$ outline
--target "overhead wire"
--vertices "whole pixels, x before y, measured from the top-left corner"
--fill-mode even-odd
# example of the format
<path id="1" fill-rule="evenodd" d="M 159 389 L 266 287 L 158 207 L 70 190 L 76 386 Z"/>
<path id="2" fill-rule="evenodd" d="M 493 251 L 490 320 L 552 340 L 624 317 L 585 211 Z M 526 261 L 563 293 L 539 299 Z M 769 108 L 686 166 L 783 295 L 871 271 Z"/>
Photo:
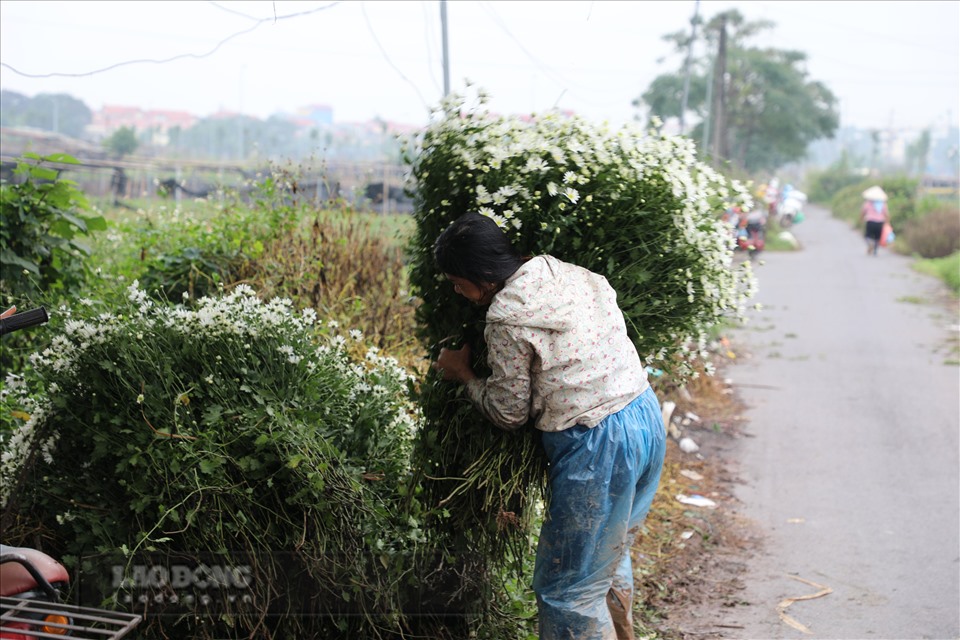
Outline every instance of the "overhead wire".
<path id="1" fill-rule="evenodd" d="M 77 73 L 55 72 L 40 74 L 33 74 L 24 72 L 4 62 L 0 62 L 1 66 L 23 77 L 36 78 L 69 77 L 87 77 L 113 70 L 121 67 L 138 64 L 164 64 L 182 59 L 201 59 L 211 56 L 227 43 L 236 38 L 251 32 L 268 22 L 272 22 L 305 16 L 332 8 L 341 3 L 337 1 L 321 7 L 282 16 L 278 16 L 274 13 L 274 17 L 259 19 L 225 8 L 215 3 L 211 3 L 223 10 L 243 16 L 256 21 L 256 23 L 250 27 L 234 33 L 221 40 L 210 50 L 204 53 L 185 53 L 162 59 L 149 59 L 149 58 L 129 60 L 116 63 L 91 71 Z"/>
<path id="2" fill-rule="evenodd" d="M 253 20 L 260 20 L 254 16 L 250 15 L 222 5 L 220 3 L 209 0 L 208 3 L 209 4 L 224 12 L 229 13 Z M 272 3 L 274 7 L 274 19 L 276 19 L 276 10 L 275 3 Z"/>
<path id="3" fill-rule="evenodd" d="M 815 19 L 811 18 L 809 14 L 801 11 L 793 12 L 790 8 L 784 9 L 787 3 L 779 2 L 775 4 L 778 12 L 784 12 L 803 22 L 807 22 L 820 28 L 828 26 L 877 38 L 882 38 L 885 44 L 892 43 L 926 49 L 942 54 L 955 55 L 957 51 L 946 51 L 938 47 L 930 46 L 930 42 L 917 42 L 901 38 L 894 34 L 877 32 L 864 29 L 860 26 L 844 24 L 819 18 Z"/>
<path id="4" fill-rule="evenodd" d="M 489 14 L 495 23 L 519 48 L 541 73 L 563 89 L 554 104 L 555 109 L 563 96 L 569 93 L 577 100 L 593 106 L 604 107 L 610 106 L 609 102 L 599 102 L 583 97 L 579 91 L 585 89 L 579 85 L 575 87 L 577 93 L 570 92 L 570 86 L 575 84 L 556 74 L 525 47 L 521 41 L 513 34 L 499 15 L 492 7 L 490 2 L 479 2 L 480 6 Z M 589 13 L 586 20 L 589 21 L 590 15 Z M 592 12 L 592 2 L 590 11 Z"/>
<path id="5" fill-rule="evenodd" d="M 425 109 L 430 110 L 430 108 L 416 84 L 412 82 L 392 60 L 389 54 L 381 43 L 375 32 L 366 12 L 365 2 L 359 2 L 363 17 L 369 32 L 375 43 L 386 61 L 403 80 L 413 88 Z"/>

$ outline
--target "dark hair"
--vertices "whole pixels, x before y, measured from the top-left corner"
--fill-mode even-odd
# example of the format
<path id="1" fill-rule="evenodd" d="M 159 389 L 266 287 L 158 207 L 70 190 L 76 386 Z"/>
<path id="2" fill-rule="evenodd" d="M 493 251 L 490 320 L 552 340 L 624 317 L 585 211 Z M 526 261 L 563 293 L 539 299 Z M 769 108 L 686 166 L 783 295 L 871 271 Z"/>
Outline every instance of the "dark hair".
<path id="1" fill-rule="evenodd" d="M 443 273 L 463 278 L 475 284 L 488 283 L 501 284 L 523 264 L 524 259 L 493 219 L 478 213 L 470 212 L 462 215 L 441 233 L 434 243 L 434 255 L 438 266 Z"/>

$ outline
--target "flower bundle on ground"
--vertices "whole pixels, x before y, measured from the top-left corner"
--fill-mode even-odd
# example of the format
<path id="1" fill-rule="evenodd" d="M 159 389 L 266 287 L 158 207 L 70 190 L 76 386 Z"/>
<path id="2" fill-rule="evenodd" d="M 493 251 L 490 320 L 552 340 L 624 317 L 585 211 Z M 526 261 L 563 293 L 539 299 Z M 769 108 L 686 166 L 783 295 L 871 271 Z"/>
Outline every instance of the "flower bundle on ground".
<path id="1" fill-rule="evenodd" d="M 736 264 L 719 214 L 732 205 L 750 208 L 749 190 L 698 161 L 691 141 L 625 126 L 617 130 L 556 112 L 528 118 L 493 116 L 485 110 L 483 94 L 471 108 L 464 97 L 455 94 L 443 104 L 436 117 L 408 153 L 417 227 L 411 249 L 411 282 L 423 300 L 417 312 L 425 344 L 435 356 L 442 344 L 471 343 L 478 373 L 484 374 L 483 309 L 476 308 L 455 293 L 433 261 L 432 246 L 438 235 L 463 212 L 474 211 L 494 218 L 524 255 L 550 254 L 605 275 L 616 291 L 632 338 L 647 366 L 665 369 L 676 381 L 692 374 L 694 360 L 706 356 L 707 334 L 717 323 L 741 319 L 756 288 L 749 263 Z M 439 523 L 468 548 L 482 549 L 493 558 L 505 557 L 512 541 L 525 543 L 530 512 L 545 481 L 537 434 L 532 428 L 506 434 L 482 419 L 456 385 L 433 379 L 423 386 L 420 403 L 425 419 L 414 456 L 424 478 L 426 503 L 447 509 Z"/>
<path id="2" fill-rule="evenodd" d="M 87 571 L 86 583 L 105 577 L 122 606 L 124 594 L 148 598 L 149 609 L 174 611 L 178 616 L 148 616 L 143 637 L 377 637 L 377 629 L 403 629 L 403 612 L 416 604 L 408 599 L 424 582 L 419 548 L 425 541 L 415 497 L 410 495 L 410 454 L 419 413 L 410 402 L 409 377 L 395 361 L 364 345 L 360 332 L 338 335 L 336 326 L 323 325 L 311 310 L 296 313 L 287 299 L 261 300 L 243 284 L 227 294 L 199 299 L 192 307 L 156 303 L 135 283 L 127 290 L 127 307 L 103 311 L 92 300 L 52 313 L 50 346 L 33 357 L 38 379 L 7 380 L 3 405 L 12 406 L 17 397 L 34 399 L 22 406 L 23 424 L 3 442 L 3 506 L 16 517 L 4 535 L 6 542 L 40 533 L 48 551 L 66 559 L 75 578 Z M 141 568 L 175 561 L 181 565 L 243 568 L 238 600 L 220 600 L 217 588 L 202 591 L 215 602 L 195 617 L 172 577 L 167 583 Z M 23 466 L 31 441 L 42 454 Z M 92 559 L 119 551 L 123 554 L 111 564 Z M 116 589 L 118 575 L 131 590 Z"/>

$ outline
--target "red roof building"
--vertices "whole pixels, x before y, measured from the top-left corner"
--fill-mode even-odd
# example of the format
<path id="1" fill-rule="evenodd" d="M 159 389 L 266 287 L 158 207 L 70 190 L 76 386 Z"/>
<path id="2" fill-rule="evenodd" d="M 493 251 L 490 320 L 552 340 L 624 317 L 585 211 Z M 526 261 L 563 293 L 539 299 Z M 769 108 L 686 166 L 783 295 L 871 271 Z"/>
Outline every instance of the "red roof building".
<path id="1" fill-rule="evenodd" d="M 199 120 L 194 115 L 183 111 L 161 110 L 145 110 L 135 107 L 105 105 L 101 110 L 94 112 L 90 130 L 94 133 L 104 136 L 108 136 L 121 127 L 130 127 L 139 133 L 150 131 L 165 137 L 172 128 L 189 129 Z"/>

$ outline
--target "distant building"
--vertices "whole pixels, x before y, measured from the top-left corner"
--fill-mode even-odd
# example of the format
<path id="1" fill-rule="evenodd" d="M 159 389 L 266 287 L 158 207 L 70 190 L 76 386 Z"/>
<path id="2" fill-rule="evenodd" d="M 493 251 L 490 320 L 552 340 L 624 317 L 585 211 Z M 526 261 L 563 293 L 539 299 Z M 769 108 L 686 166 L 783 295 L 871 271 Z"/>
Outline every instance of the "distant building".
<path id="1" fill-rule="evenodd" d="M 333 124 L 333 110 L 331 106 L 320 104 L 314 104 L 301 107 L 294 114 L 293 119 L 300 121 L 306 121 L 315 126 L 327 126 Z"/>
<path id="2" fill-rule="evenodd" d="M 293 124 L 295 131 L 279 146 L 264 147 L 259 143 L 257 154 L 285 154 L 292 157 L 320 155 L 329 159 L 361 161 L 398 161 L 401 151 L 395 138 L 414 136 L 422 130 L 421 126 L 376 119 L 364 122 L 334 122 L 333 107 L 323 104 L 308 104 L 286 113 L 278 113 L 271 117 L 281 118 Z M 194 148 L 196 140 L 184 143 L 184 137 L 174 140 L 171 133 L 176 128 L 184 132 L 203 122 L 228 120 L 239 118 L 244 120 L 243 128 L 236 131 L 238 136 L 248 136 L 248 140 L 262 140 L 257 135 L 271 126 L 270 122 L 232 110 L 221 109 L 215 113 L 201 117 L 182 111 L 148 110 L 133 106 L 107 105 L 93 113 L 92 123 L 87 127 L 86 134 L 93 141 L 103 140 L 122 127 L 132 127 L 140 141 L 162 153 L 161 149 L 175 143 L 179 154 L 186 156 L 195 153 L 205 153 Z M 230 148 L 243 149 L 244 138 L 222 142 Z"/>
<path id="3" fill-rule="evenodd" d="M 220 110 L 208 116 L 208 120 L 223 120 L 236 118 L 243 117 L 241 113 L 235 111 L 220 109 Z"/>
<path id="4" fill-rule="evenodd" d="M 386 133 L 393 135 L 414 135 L 422 131 L 424 127 L 419 125 L 413 125 L 387 121 L 385 124 Z"/>
<path id="5" fill-rule="evenodd" d="M 144 110 L 137 107 L 115 106 L 106 105 L 101 109 L 93 113 L 92 123 L 87 130 L 89 134 L 97 138 L 107 137 L 120 128 L 127 127 L 133 128 L 138 134 L 148 133 L 153 144 L 163 145 L 168 142 L 170 130 L 179 127 L 182 131 L 191 127 L 199 120 L 194 115 L 183 111 L 161 110 Z"/>

